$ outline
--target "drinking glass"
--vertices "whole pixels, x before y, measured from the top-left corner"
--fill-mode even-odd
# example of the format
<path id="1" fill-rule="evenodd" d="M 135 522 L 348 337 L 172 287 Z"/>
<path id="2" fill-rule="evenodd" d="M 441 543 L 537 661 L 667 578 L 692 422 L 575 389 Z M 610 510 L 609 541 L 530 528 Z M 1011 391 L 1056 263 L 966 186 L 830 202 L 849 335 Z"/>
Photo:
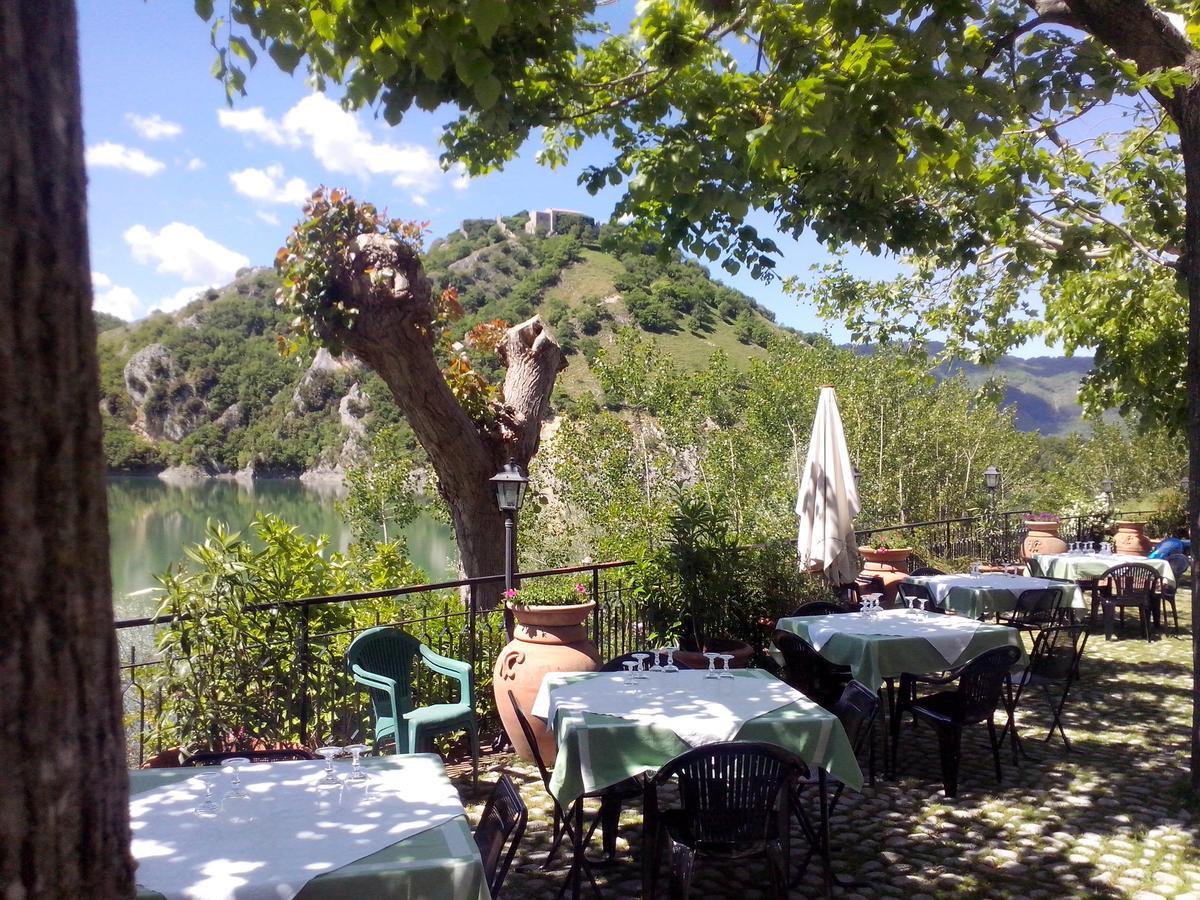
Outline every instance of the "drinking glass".
<path id="1" fill-rule="evenodd" d="M 650 672 L 663 672 L 664 668 L 661 662 L 661 658 L 662 650 L 656 649 L 653 654 L 654 658 L 654 663 L 650 668 Z"/>
<path id="2" fill-rule="evenodd" d="M 980 574 L 981 564 L 977 562 L 973 562 L 970 566 L 970 574 L 973 576 L 977 576 Z"/>
<path id="3" fill-rule="evenodd" d="M 922 618 L 927 616 L 926 610 L 927 598 L 923 597 L 918 597 L 916 602 L 919 604 L 919 611 Z"/>
<path id="4" fill-rule="evenodd" d="M 325 759 L 325 766 L 324 775 L 317 785 L 332 786 L 341 784 L 341 780 L 336 776 L 333 769 L 332 760 L 342 752 L 342 748 L 334 745 L 330 745 L 317 748 L 316 753 L 320 756 Z"/>
<path id="5" fill-rule="evenodd" d="M 667 663 L 663 668 L 664 673 L 676 673 L 680 670 L 673 660 L 674 647 L 669 647 L 664 650 L 667 654 Z"/>
<path id="6" fill-rule="evenodd" d="M 249 800 L 249 794 L 244 790 L 240 776 L 240 769 L 244 766 L 249 765 L 251 761 L 247 758 L 239 757 L 225 759 L 222 765 L 224 770 L 232 774 L 230 789 L 225 795 L 225 800 Z"/>
<path id="7" fill-rule="evenodd" d="M 370 749 L 368 745 L 362 744 L 348 745 L 345 749 L 352 754 L 352 769 L 350 774 L 347 779 L 349 782 L 361 783 L 369 780 L 369 775 L 361 768 L 361 755 Z"/>
<path id="8" fill-rule="evenodd" d="M 719 658 L 722 660 L 723 668 L 720 674 L 720 678 L 730 679 L 734 679 L 734 673 L 731 671 L 729 666 L 730 662 L 733 658 L 733 654 L 727 653 L 722 653 Z"/>
<path id="9" fill-rule="evenodd" d="M 637 661 L 627 660 L 622 663 L 625 670 L 625 675 L 623 683 L 626 685 L 632 685 L 638 679 L 635 671 L 638 665 Z"/>
<path id="10" fill-rule="evenodd" d="M 708 661 L 708 671 L 705 677 L 707 679 L 714 679 L 720 677 L 715 667 L 715 661 L 720 655 L 719 653 L 711 652 L 703 652 Z"/>
<path id="11" fill-rule="evenodd" d="M 213 792 L 216 781 L 219 777 L 219 773 L 212 772 L 210 773 L 202 773 L 192 777 L 202 785 L 205 793 L 202 800 L 192 811 L 198 816 L 206 818 L 214 818 L 220 810 L 220 805 L 214 800 Z"/>
<path id="12" fill-rule="evenodd" d="M 649 677 L 645 670 L 645 663 L 651 654 L 644 653 L 635 653 L 631 654 L 636 661 L 638 667 L 636 671 L 638 679 L 644 679 Z"/>

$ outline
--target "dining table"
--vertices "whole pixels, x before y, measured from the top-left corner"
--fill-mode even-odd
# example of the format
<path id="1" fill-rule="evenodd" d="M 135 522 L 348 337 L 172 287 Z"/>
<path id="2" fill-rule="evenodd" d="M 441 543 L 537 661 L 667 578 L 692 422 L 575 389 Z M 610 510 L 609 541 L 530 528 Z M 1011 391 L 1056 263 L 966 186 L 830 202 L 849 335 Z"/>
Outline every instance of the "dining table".
<path id="1" fill-rule="evenodd" d="M 1087 604 L 1079 586 L 1074 581 L 1019 575 L 1001 571 L 975 573 L 908 576 L 904 583 L 922 586 L 929 590 L 936 606 L 957 614 L 977 619 L 1012 611 L 1022 593 L 1029 590 L 1052 590 L 1058 593 L 1057 608 L 1086 610 Z"/>
<path id="2" fill-rule="evenodd" d="M 766 671 L 758 669 L 731 670 L 726 677 L 711 677 L 707 671 L 645 672 L 638 679 L 622 673 L 550 673 L 545 676 L 532 706 L 532 714 L 545 720 L 554 732 L 558 749 L 549 789 L 565 810 L 580 795 L 611 786 L 629 778 L 650 774 L 692 747 L 728 740 L 771 742 L 795 753 L 816 770 L 821 804 L 821 832 L 827 848 L 826 774 L 859 791 L 864 780 L 847 734 L 837 717 Z M 572 896 L 578 896 L 581 874 L 577 866 L 572 873 Z M 576 860 L 582 855 L 582 828 L 576 828 Z M 643 859 L 643 884 L 649 875 Z"/>
<path id="3" fill-rule="evenodd" d="M 1068 553 L 1036 555 L 1029 560 L 1030 574 L 1076 581 L 1085 581 L 1097 579 L 1114 566 L 1133 563 L 1149 565 L 1163 578 L 1163 583 L 1175 588 L 1176 582 L 1175 574 L 1167 560 L 1130 554 Z"/>
<path id="4" fill-rule="evenodd" d="M 234 900 L 348 900 L 359 897 L 455 900 L 490 900 L 481 857 L 472 836 L 463 805 L 438 756 L 429 753 L 365 758 L 362 763 L 363 782 L 352 780 L 349 760 L 332 762 L 332 783 L 325 785 L 326 763 L 319 761 L 285 761 L 226 767 L 169 768 L 137 770 L 129 773 L 132 852 L 136 862 L 137 900 Z M 217 810 L 203 808 L 207 793 Z M 232 784 L 235 770 L 241 786 Z"/>

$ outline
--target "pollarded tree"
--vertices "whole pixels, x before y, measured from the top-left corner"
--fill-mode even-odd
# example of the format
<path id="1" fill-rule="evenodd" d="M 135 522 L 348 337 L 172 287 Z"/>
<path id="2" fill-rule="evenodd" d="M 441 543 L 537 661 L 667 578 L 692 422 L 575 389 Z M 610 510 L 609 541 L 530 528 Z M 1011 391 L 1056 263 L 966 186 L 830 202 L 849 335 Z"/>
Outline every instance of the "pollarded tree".
<path id="1" fill-rule="evenodd" d="M 565 356 L 538 316 L 514 326 L 496 322 L 479 326 L 467 336 L 467 343 L 478 352 L 496 352 L 507 371 L 498 392 L 471 365 L 464 349 L 449 346 L 444 330 L 450 320 L 462 314 L 452 289 L 436 297 L 419 259 L 420 226 L 386 218 L 371 205 L 357 202 L 339 189 L 315 192 L 276 260 L 283 279 L 278 302 L 296 313 L 295 328 L 300 335 L 319 341 L 335 353 L 348 349 L 375 371 L 387 385 L 434 466 L 438 491 L 449 507 L 464 574 L 471 577 L 501 574 L 504 570 L 504 522 L 488 480 L 510 459 L 526 467 L 538 449 L 541 426 L 558 372 L 566 366 Z M 496 604 L 502 584 L 488 585 L 478 595 L 483 606 Z"/>

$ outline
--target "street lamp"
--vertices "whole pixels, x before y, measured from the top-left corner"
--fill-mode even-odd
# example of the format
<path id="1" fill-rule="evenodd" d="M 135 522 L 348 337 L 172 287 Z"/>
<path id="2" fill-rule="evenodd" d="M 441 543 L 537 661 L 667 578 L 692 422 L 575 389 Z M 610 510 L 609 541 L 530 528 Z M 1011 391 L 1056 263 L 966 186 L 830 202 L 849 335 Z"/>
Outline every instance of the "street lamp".
<path id="1" fill-rule="evenodd" d="M 514 460 L 510 459 L 497 474 L 490 479 L 496 496 L 497 506 L 505 517 L 505 590 L 512 590 L 516 566 L 516 516 L 523 503 L 529 480 L 520 465 Z"/>
<path id="2" fill-rule="evenodd" d="M 858 488 L 860 481 L 861 477 L 861 473 L 857 466 L 852 465 L 852 476 L 856 489 Z"/>
<path id="3" fill-rule="evenodd" d="M 1114 481 L 1110 478 L 1106 477 L 1100 481 L 1100 489 L 1103 492 L 1111 505 L 1112 497 L 1114 490 Z"/>
<path id="4" fill-rule="evenodd" d="M 994 465 L 990 465 L 983 473 L 985 486 L 989 493 L 994 494 L 999 486 L 1001 478 L 1001 473 Z"/>

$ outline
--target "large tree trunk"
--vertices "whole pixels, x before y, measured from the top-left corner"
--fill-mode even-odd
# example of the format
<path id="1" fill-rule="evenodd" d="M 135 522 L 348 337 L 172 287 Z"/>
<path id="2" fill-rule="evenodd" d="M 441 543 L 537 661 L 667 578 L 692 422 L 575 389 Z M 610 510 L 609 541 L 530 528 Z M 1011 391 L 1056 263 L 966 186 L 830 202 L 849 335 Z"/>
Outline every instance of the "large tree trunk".
<path id="1" fill-rule="evenodd" d="M 538 449 L 541 425 L 557 375 L 567 364 L 561 350 L 537 317 L 509 328 L 496 351 L 507 367 L 502 400 L 489 423 L 477 423 L 467 415 L 445 379 L 435 354 L 432 332 L 435 313 L 431 287 L 415 251 L 403 244 L 380 235 L 363 235 L 344 260 L 335 261 L 333 298 L 355 311 L 353 327 L 327 327 L 323 335 L 342 344 L 378 373 L 392 392 L 436 470 L 439 492 L 450 508 L 463 572 L 468 578 L 504 574 L 504 519 L 497 508 L 489 480 L 510 459 L 526 467 Z M 483 609 L 498 605 L 503 584 L 498 582 L 482 587 L 476 596 Z"/>
<path id="2" fill-rule="evenodd" d="M 135 889 L 129 847 L 127 783 L 115 636 L 113 629 L 95 331 L 92 319 L 75 11 L 71 0 L 0 0 L 0 295 L 0 544 L 5 556 L 0 601 L 0 751 L 5 771 L 0 792 L 0 895 L 4 897 L 129 897 Z"/>

